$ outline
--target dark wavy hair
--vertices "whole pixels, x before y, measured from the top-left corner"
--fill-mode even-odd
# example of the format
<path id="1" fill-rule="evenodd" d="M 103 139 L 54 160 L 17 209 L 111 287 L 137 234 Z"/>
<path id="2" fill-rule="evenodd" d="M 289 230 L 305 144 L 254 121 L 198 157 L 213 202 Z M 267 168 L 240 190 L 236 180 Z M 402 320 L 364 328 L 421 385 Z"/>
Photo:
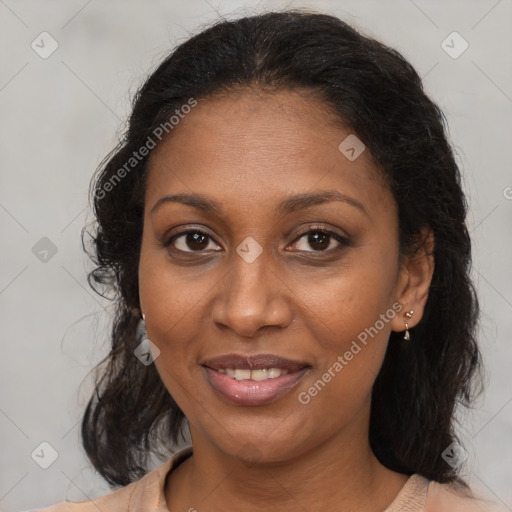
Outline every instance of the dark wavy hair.
<path id="1" fill-rule="evenodd" d="M 161 457 L 181 441 L 186 418 L 166 389 L 154 364 L 145 367 L 134 355 L 139 319 L 138 268 L 143 222 L 145 175 L 150 152 L 144 156 L 137 152 L 155 138 L 155 130 L 190 101 L 228 93 L 244 87 L 270 91 L 308 90 L 341 122 L 363 141 L 394 196 L 398 208 L 400 249 L 402 254 L 421 248 L 421 230 L 428 227 L 434 235 L 435 268 L 422 321 L 411 330 L 411 342 L 403 343 L 403 333 L 392 332 L 384 361 L 373 387 L 369 435 L 370 446 L 381 463 L 392 470 L 407 474 L 418 473 L 434 481 L 466 485 L 457 469 L 443 460 L 442 452 L 456 440 L 455 423 L 457 405 L 469 406 L 482 389 L 474 385 L 481 368 L 481 356 L 475 339 L 479 304 L 470 278 L 471 242 L 465 222 L 467 205 L 461 186 L 460 173 L 447 137 L 446 119 L 438 107 L 424 92 L 419 75 L 399 52 L 361 34 L 337 17 L 303 10 L 293 10 L 218 21 L 174 49 L 147 79 L 136 95 L 126 131 L 118 145 L 102 162 L 90 186 L 95 216 L 94 229 L 83 228 L 83 242 L 95 265 L 88 277 L 90 285 L 100 294 L 109 294 L 117 307 L 111 334 L 111 351 L 95 369 L 95 389 L 85 411 L 81 427 L 82 441 L 89 460 L 111 486 L 124 486 L 147 474 L 150 453 Z"/>

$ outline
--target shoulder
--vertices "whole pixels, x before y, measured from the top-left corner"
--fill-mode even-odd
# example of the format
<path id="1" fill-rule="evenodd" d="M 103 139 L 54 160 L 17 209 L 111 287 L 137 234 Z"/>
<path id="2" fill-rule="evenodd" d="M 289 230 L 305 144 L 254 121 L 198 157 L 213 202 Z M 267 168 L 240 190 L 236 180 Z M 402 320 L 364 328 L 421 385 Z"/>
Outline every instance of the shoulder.
<path id="1" fill-rule="evenodd" d="M 132 483 L 124 487 L 102 497 L 89 501 L 78 502 L 64 501 L 55 504 L 41 509 L 35 509 L 27 512 L 98 512 L 100 510 L 105 512 L 118 509 L 121 512 L 123 509 L 127 511 L 130 498 L 135 489 L 142 481 L 142 479 L 137 482 Z"/>
<path id="2" fill-rule="evenodd" d="M 415 473 L 409 478 L 392 503 L 384 512 L 505 512 L 509 510 L 501 507 L 495 502 L 488 501 L 476 495 L 472 490 L 453 484 L 443 484 L 430 480 L 419 474 Z"/>
<path id="3" fill-rule="evenodd" d="M 126 512 L 130 510 L 140 510 L 167 511 L 164 494 L 165 479 L 168 473 L 180 462 L 192 454 L 189 447 L 180 451 L 160 466 L 147 474 L 141 479 L 102 497 L 89 501 L 75 502 L 63 501 L 42 509 L 33 509 L 27 512 Z"/>
<path id="4" fill-rule="evenodd" d="M 427 496 L 425 507 L 425 512 L 501 512 L 503 509 L 499 507 L 497 503 L 491 502 L 474 495 L 470 490 L 459 487 L 449 484 L 441 484 L 430 480 L 428 487 Z"/>
<path id="5" fill-rule="evenodd" d="M 139 493 L 140 489 L 146 487 L 147 482 L 154 479 L 155 472 L 151 472 L 141 479 L 126 486 L 94 500 L 78 502 L 64 501 L 55 504 L 44 508 L 30 511 L 28 512 L 99 512 L 97 511 L 107 512 L 114 511 L 119 512 L 128 511 L 130 508 L 130 503 L 135 495 Z"/>

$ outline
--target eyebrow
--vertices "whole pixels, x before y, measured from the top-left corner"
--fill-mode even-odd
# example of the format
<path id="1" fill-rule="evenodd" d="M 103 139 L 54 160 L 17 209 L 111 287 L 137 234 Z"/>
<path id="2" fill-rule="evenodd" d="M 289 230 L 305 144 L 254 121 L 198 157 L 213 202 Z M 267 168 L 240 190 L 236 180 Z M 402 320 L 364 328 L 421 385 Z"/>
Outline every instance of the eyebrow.
<path id="1" fill-rule="evenodd" d="M 306 193 L 288 197 L 279 203 L 278 208 L 279 212 L 284 215 L 295 211 L 330 202 L 338 201 L 348 204 L 357 208 L 367 215 L 369 215 L 363 204 L 355 199 L 340 192 L 335 190 L 327 190 L 314 193 Z M 223 213 L 223 209 L 220 203 L 214 200 L 198 194 L 182 194 L 177 194 L 167 195 L 160 198 L 151 209 L 151 215 L 155 213 L 161 206 L 167 203 L 181 203 L 195 208 L 207 213 L 213 214 L 221 217 Z"/>

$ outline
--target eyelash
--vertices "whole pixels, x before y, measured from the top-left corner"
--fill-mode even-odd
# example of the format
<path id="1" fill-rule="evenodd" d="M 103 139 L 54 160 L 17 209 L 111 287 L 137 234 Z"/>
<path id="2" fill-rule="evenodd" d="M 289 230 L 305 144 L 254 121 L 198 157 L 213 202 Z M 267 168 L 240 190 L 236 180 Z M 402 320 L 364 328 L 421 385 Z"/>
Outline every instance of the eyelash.
<path id="1" fill-rule="evenodd" d="M 306 229 L 299 232 L 297 236 L 292 243 L 296 243 L 305 236 L 311 233 L 321 233 L 335 239 L 340 245 L 333 249 L 314 251 L 298 251 L 300 252 L 311 253 L 321 256 L 319 255 L 331 254 L 344 248 L 345 247 L 350 245 L 349 239 L 337 233 L 320 226 L 311 226 Z M 198 228 L 191 229 L 182 231 L 173 235 L 164 241 L 163 246 L 167 248 L 172 245 L 175 240 L 180 237 L 189 234 L 200 234 L 212 240 L 216 243 L 212 236 L 209 233 Z M 176 251 L 187 254 L 201 253 L 203 251 L 183 251 L 179 249 L 175 249 Z"/>

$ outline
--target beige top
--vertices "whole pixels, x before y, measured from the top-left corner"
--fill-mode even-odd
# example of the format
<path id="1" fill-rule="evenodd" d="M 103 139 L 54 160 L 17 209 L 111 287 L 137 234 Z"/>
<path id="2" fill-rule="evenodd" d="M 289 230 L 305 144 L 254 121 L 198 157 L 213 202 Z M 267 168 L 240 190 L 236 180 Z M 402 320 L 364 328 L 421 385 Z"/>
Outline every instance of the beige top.
<path id="1" fill-rule="evenodd" d="M 192 447 L 187 447 L 176 454 L 161 466 L 150 472 L 141 479 L 111 493 L 91 501 L 81 502 L 62 501 L 49 507 L 26 512 L 170 512 L 166 504 L 164 490 L 166 475 L 192 454 Z M 391 504 L 382 512 L 490 512 L 496 510 L 491 504 L 469 498 L 459 494 L 449 486 L 430 481 L 418 474 L 413 474 L 406 482 Z"/>

